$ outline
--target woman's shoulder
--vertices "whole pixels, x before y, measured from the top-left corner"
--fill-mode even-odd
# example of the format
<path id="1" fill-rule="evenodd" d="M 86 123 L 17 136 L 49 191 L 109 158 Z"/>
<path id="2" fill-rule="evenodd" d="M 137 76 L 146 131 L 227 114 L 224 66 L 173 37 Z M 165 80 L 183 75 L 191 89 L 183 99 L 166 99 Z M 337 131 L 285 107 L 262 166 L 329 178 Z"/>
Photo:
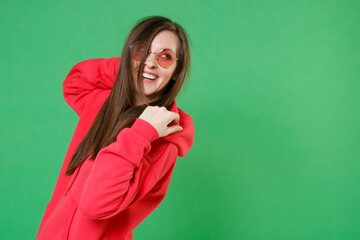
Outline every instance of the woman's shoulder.
<path id="1" fill-rule="evenodd" d="M 183 128 L 183 130 L 174 132 L 171 134 L 164 137 L 162 139 L 166 141 L 173 144 L 177 147 L 178 151 L 178 156 L 182 157 L 186 155 L 192 146 L 193 144 L 195 131 L 193 118 L 187 113 L 183 110 L 177 107 L 176 108 L 175 112 L 179 112 L 178 113 L 180 117 L 178 122 L 176 123 L 179 125 Z"/>
<path id="2" fill-rule="evenodd" d="M 190 114 L 186 112 L 180 108 L 178 108 L 178 112 L 180 116 L 181 117 L 187 121 L 188 122 L 192 122 L 193 124 L 193 119 Z"/>

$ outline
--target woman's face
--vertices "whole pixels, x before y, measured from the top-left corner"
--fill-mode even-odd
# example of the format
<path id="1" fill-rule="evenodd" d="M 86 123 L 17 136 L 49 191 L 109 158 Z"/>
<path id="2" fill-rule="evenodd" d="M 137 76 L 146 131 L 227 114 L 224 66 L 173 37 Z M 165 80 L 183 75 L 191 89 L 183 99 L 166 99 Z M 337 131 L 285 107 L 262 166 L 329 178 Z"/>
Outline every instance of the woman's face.
<path id="1" fill-rule="evenodd" d="M 156 35 L 151 43 L 150 48 L 151 54 L 149 54 L 145 60 L 144 65 L 144 69 L 142 73 L 142 80 L 144 91 L 148 101 L 153 101 L 160 97 L 160 92 L 158 96 L 156 93 L 163 89 L 167 85 L 171 78 L 175 70 L 177 65 L 177 60 L 171 65 L 169 67 L 165 68 L 159 65 L 156 58 L 156 54 L 162 49 L 170 49 L 176 55 L 179 45 L 179 41 L 177 36 L 172 32 L 165 30 L 160 32 Z M 132 75 L 133 79 L 136 79 L 139 69 L 140 62 L 133 58 L 132 61 Z M 138 102 L 137 95 L 139 92 L 137 85 L 137 81 L 135 80 L 135 105 L 142 104 Z"/>

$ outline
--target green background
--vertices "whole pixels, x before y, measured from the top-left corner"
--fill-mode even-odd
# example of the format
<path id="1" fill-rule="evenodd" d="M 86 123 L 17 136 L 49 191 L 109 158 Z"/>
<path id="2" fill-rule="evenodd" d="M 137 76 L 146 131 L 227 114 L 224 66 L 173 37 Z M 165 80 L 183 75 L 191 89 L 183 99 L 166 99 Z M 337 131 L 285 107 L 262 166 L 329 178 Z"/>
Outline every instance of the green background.
<path id="1" fill-rule="evenodd" d="M 77 116 L 65 102 L 62 95 L 62 82 L 73 65 L 82 60 L 93 58 L 119 56 L 126 34 L 137 20 L 148 15 L 163 15 L 181 24 L 188 32 L 192 41 L 192 66 L 189 83 L 177 100 L 179 106 L 193 117 L 195 125 L 195 139 L 193 147 L 186 157 L 178 159 L 167 195 L 158 208 L 134 230 L 134 239 L 360 239 L 360 65 L 360 1 L 284 1 L 249 0 L 235 1 L 43 1 L 0 1 L 1 114 L 0 188 L 0 239 L 34 239 L 47 203 L 50 198 L 63 160 L 78 120 Z"/>

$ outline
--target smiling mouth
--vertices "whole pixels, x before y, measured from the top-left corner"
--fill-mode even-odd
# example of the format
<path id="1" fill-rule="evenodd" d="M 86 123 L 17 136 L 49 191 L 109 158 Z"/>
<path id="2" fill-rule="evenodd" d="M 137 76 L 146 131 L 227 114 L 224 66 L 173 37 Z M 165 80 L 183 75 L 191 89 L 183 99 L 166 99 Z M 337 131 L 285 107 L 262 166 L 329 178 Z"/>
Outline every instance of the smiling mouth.
<path id="1" fill-rule="evenodd" d="M 142 76 L 144 79 L 152 81 L 156 80 L 158 77 L 158 76 L 151 74 L 147 73 L 143 73 Z"/>

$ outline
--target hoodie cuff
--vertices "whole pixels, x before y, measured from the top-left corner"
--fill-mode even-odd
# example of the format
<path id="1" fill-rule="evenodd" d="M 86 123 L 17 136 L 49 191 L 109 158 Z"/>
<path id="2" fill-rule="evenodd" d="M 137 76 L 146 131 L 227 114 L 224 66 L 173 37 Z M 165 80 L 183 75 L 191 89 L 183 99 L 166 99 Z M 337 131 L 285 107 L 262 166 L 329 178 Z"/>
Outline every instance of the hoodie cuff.
<path id="1" fill-rule="evenodd" d="M 159 135 L 156 129 L 148 122 L 142 119 L 138 118 L 137 118 L 131 128 L 133 130 L 142 136 L 150 142 L 150 143 L 159 138 Z"/>

